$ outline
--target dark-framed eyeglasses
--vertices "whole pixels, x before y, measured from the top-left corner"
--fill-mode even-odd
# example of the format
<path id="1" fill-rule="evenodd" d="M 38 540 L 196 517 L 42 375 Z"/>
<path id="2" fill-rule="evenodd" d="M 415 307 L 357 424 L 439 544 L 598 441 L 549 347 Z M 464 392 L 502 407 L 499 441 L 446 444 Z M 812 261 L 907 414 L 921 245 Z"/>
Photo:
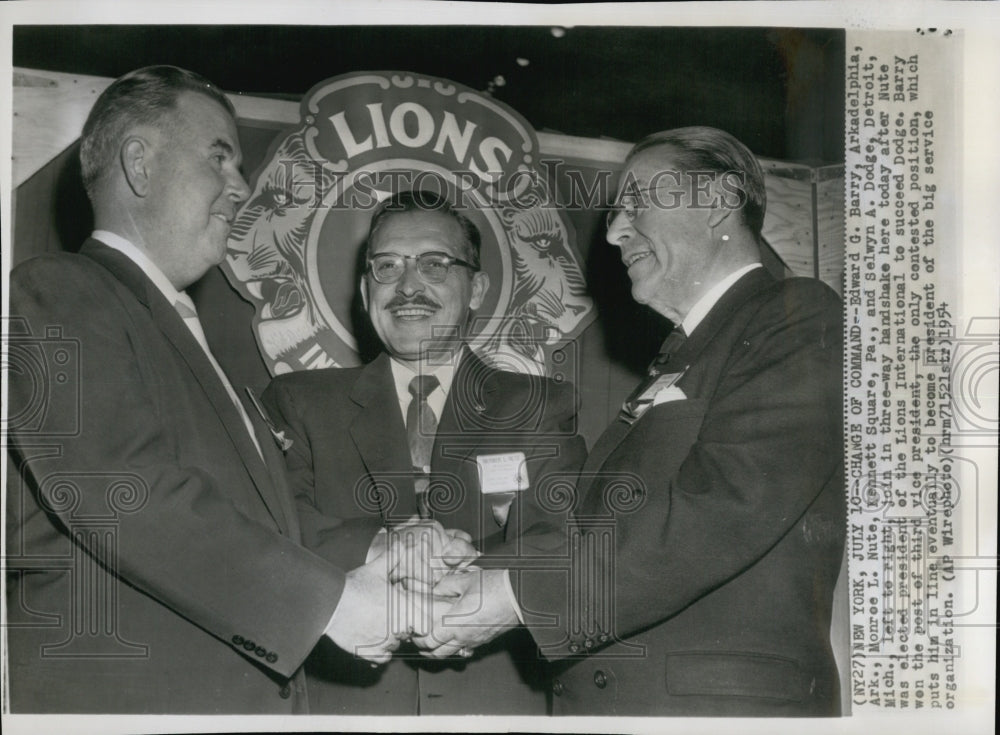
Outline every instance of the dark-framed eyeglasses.
<path id="1" fill-rule="evenodd" d="M 660 185 L 643 188 L 630 187 L 621 193 L 613 204 L 608 208 L 606 216 L 606 227 L 608 231 L 619 214 L 624 215 L 628 222 L 633 222 L 649 205 L 647 198 L 643 195 L 658 188 Z"/>
<path id="2" fill-rule="evenodd" d="M 427 283 L 441 283 L 446 279 L 452 265 L 458 265 L 468 268 L 473 271 L 479 271 L 478 267 L 466 261 L 443 252 L 424 252 L 417 255 L 403 255 L 395 253 L 380 253 L 370 256 L 367 262 L 369 271 L 376 282 L 383 284 L 393 284 L 403 276 L 406 266 L 406 261 L 415 261 L 418 272 Z"/>

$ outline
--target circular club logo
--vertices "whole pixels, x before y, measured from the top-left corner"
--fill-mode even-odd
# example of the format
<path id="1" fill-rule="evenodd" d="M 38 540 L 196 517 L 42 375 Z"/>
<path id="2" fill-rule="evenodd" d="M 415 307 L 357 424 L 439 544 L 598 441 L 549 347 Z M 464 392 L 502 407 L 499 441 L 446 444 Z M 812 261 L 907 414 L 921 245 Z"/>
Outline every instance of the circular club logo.
<path id="1" fill-rule="evenodd" d="M 273 375 L 308 368 L 358 365 L 361 361 L 351 322 L 358 317 L 355 300 L 362 271 L 360 252 L 375 206 L 398 191 L 425 189 L 443 195 L 475 223 L 482 234 L 482 266 L 492 281 L 486 300 L 474 316 L 470 333 L 471 347 L 499 366 L 523 372 L 544 373 L 554 351 L 580 333 L 595 316 L 586 290 L 572 225 L 555 203 L 538 162 L 538 145 L 533 129 L 514 111 L 483 94 L 445 80 L 402 72 L 361 72 L 333 78 L 314 87 L 302 101 L 299 125 L 278 137 L 260 169 L 253 175 L 253 193 L 238 215 L 229 237 L 229 255 L 222 266 L 233 286 L 255 306 L 254 331 L 261 352 Z"/>

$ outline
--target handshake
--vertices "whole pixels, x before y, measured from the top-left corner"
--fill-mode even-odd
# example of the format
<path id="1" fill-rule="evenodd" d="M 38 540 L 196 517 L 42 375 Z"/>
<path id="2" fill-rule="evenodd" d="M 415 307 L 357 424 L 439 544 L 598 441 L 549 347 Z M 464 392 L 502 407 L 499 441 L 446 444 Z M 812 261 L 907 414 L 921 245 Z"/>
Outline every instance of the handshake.
<path id="1" fill-rule="evenodd" d="M 471 543 L 471 536 L 460 530 L 445 530 L 438 521 L 412 518 L 405 523 L 391 528 L 377 538 L 371 549 L 368 563 L 347 573 L 343 594 L 325 633 L 341 648 L 375 664 L 386 663 L 403 641 L 412 641 L 424 656 L 435 658 L 454 656 L 469 657 L 474 649 L 519 624 L 519 619 L 507 587 L 506 570 L 483 570 L 472 564 L 479 554 Z"/>

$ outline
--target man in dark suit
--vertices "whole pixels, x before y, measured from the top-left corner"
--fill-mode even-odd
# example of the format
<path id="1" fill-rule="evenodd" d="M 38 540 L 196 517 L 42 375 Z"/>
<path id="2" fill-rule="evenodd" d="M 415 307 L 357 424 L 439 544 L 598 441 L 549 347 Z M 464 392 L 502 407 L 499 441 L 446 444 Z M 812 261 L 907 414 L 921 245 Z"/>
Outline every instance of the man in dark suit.
<path id="1" fill-rule="evenodd" d="M 10 404 L 11 473 L 7 496 L 7 627 L 10 698 L 12 712 L 185 713 L 296 713 L 309 711 L 301 664 L 322 636 L 376 663 L 386 661 L 399 641 L 387 628 L 387 583 L 384 561 L 351 571 L 300 546 L 300 528 L 278 451 L 262 420 L 247 409 L 213 357 L 185 288 L 223 259 L 230 223 L 249 190 L 239 171 L 240 151 L 232 106 L 220 90 L 200 76 L 173 66 L 139 69 L 114 82 L 98 99 L 84 127 L 81 146 L 82 171 L 98 229 L 77 254 L 46 255 L 23 263 L 11 275 Z"/>
<path id="2" fill-rule="evenodd" d="M 554 669 L 555 712 L 568 714 L 771 716 L 821 716 L 839 713 L 838 677 L 829 642 L 832 596 L 841 560 L 845 532 L 841 416 L 841 304 L 829 287 L 810 279 L 775 280 L 760 266 L 759 247 L 766 198 L 761 170 L 751 153 L 727 133 L 709 128 L 688 128 L 656 134 L 634 146 L 620 181 L 620 203 L 609 220 L 608 241 L 620 249 L 635 299 L 670 319 L 676 327 L 641 383 L 594 447 L 582 471 L 574 528 L 522 540 L 523 546 L 548 559 L 549 569 L 513 574 L 520 611 L 501 590 L 503 569 L 445 579 L 441 587 L 470 598 L 445 610 L 463 624 L 449 627 L 438 615 L 433 637 L 416 641 L 442 655 L 477 643 L 523 619 Z"/>
<path id="3" fill-rule="evenodd" d="M 300 506 L 306 546 L 362 564 L 384 531 L 417 514 L 463 534 L 483 550 L 516 538 L 526 508 L 536 523 L 546 516 L 534 503 L 539 488 L 554 481 L 572 481 L 585 455 L 583 440 L 575 434 L 575 399 L 571 385 L 491 368 L 467 347 L 464 340 L 471 314 L 480 306 L 489 286 L 488 275 L 480 270 L 480 236 L 474 224 L 436 195 L 419 191 L 398 193 L 374 212 L 367 242 L 362 292 L 368 315 L 386 350 L 362 368 L 305 371 L 276 377 L 264 395 L 264 405 L 291 443 L 285 458 Z M 322 711 L 352 714 L 546 714 L 546 692 L 523 676 L 537 670 L 537 649 L 525 631 L 516 631 L 478 650 L 470 660 L 428 662 L 416 654 L 391 663 L 385 670 L 371 670 L 332 647 L 318 650 L 308 663 L 311 702 L 323 699 Z M 331 516 L 341 521 L 336 534 L 312 529 L 313 518 L 325 524 Z M 415 388 L 425 378 L 431 378 L 430 389 Z"/>

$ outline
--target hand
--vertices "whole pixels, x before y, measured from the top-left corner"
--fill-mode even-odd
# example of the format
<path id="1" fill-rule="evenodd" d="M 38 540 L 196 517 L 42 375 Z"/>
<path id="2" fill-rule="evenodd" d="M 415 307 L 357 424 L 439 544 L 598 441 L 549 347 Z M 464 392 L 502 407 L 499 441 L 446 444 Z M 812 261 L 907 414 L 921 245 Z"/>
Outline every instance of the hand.
<path id="1" fill-rule="evenodd" d="M 400 592 L 388 580 L 388 561 L 385 554 L 381 554 L 367 564 L 348 572 L 340 600 L 325 633 L 341 648 L 358 657 L 377 663 L 387 663 L 402 640 L 415 632 L 423 634 L 430 626 L 412 623 L 407 613 L 411 612 L 411 605 L 400 605 Z M 415 617 L 419 620 L 428 618 L 421 610 Z M 415 600 L 412 605 L 419 605 L 421 601 Z"/>
<path id="2" fill-rule="evenodd" d="M 446 574 L 450 574 L 456 570 L 464 568 L 474 562 L 481 554 L 472 543 L 472 536 L 461 529 L 445 529 L 445 533 L 448 538 L 446 545 L 441 551 L 440 557 L 446 566 Z"/>
<path id="3" fill-rule="evenodd" d="M 471 543 L 471 536 L 463 531 L 455 529 L 445 530 L 438 521 L 420 519 L 415 516 L 405 523 L 388 530 L 387 544 L 389 555 L 389 581 L 402 584 L 404 588 L 416 594 L 429 594 L 436 583 L 448 573 L 471 563 L 479 554 Z"/>
<path id="4" fill-rule="evenodd" d="M 414 637 L 413 642 L 422 649 L 421 654 L 434 658 L 443 658 L 458 654 L 468 656 L 472 650 L 518 625 L 519 621 L 504 579 L 507 570 L 483 570 L 471 565 L 445 577 L 436 585 L 431 599 L 432 607 L 431 631 L 428 635 Z"/>

